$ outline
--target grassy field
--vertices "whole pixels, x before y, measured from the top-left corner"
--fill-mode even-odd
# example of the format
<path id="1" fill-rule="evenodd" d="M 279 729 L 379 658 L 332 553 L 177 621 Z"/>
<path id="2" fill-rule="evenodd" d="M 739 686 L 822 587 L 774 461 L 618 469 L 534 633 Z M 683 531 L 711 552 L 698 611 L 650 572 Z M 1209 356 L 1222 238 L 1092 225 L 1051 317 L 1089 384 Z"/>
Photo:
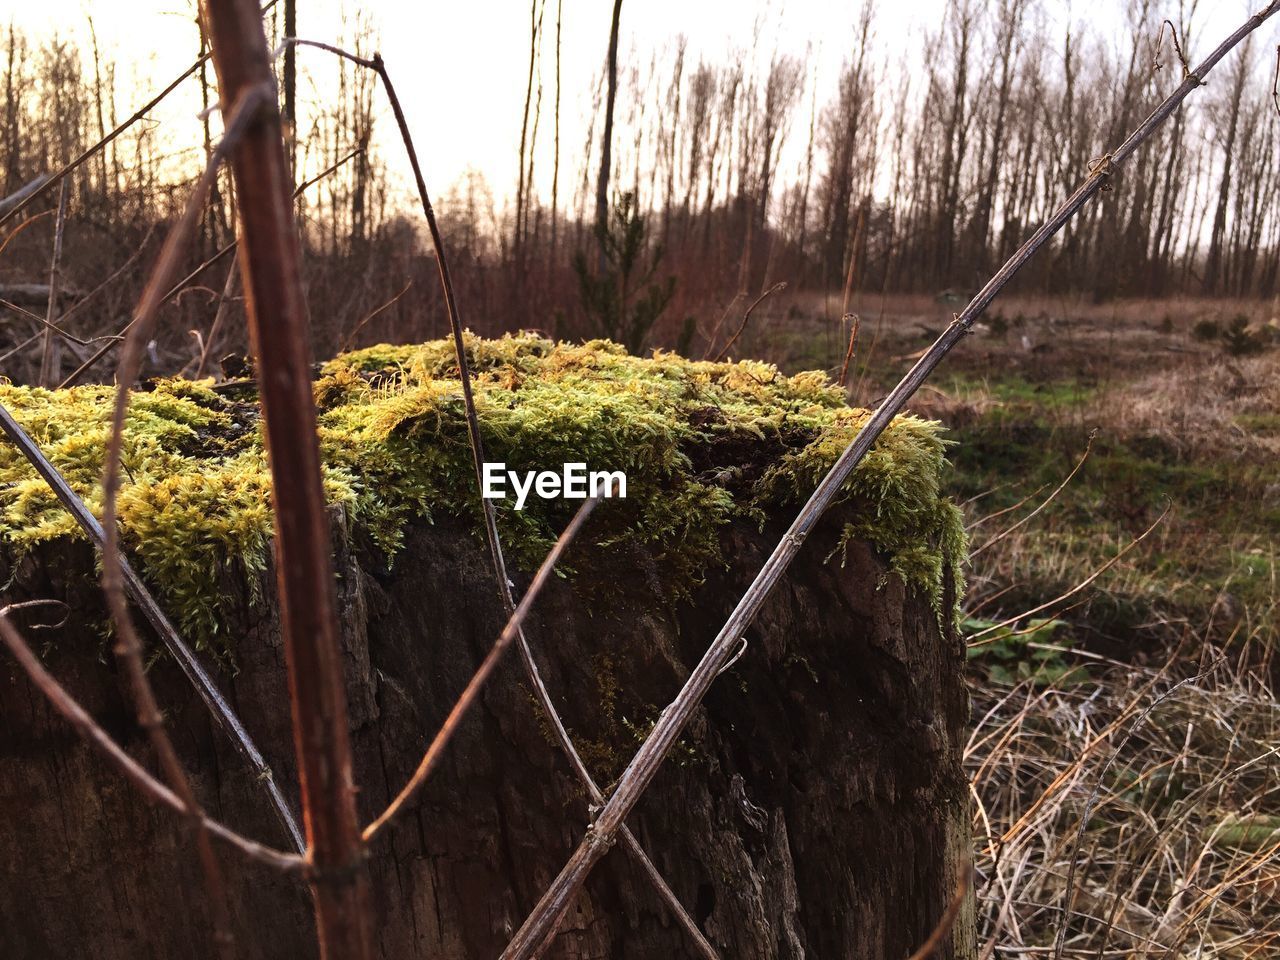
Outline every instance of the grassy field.
<path id="1" fill-rule="evenodd" d="M 1148 301 L 1110 305 L 1013 300 L 995 305 L 910 404 L 914 411 L 947 424 L 954 442 L 952 490 L 968 514 L 973 550 L 967 610 L 986 620 L 1003 620 L 1068 592 L 1109 563 L 1097 579 L 1055 607 L 1065 623 L 1058 637 L 1122 659 L 1156 655 L 1189 632 L 1234 646 L 1270 647 L 1276 637 L 1276 543 L 1280 525 L 1280 477 L 1275 468 L 1280 448 L 1280 305 L 1227 301 Z M 954 306 L 926 298 L 897 297 L 850 304 L 864 313 L 848 384 L 852 402 L 874 405 L 948 321 Z M 747 347 L 791 370 L 817 366 L 839 370 L 850 327 L 818 320 L 824 305 L 815 299 L 812 315 L 795 308 L 761 323 Z"/>
<path id="2" fill-rule="evenodd" d="M 1015 300 L 999 303 L 914 400 L 911 408 L 950 427 L 953 495 L 964 504 L 972 548 L 965 626 L 970 644 L 973 728 L 966 758 L 973 785 L 980 927 L 985 957 L 1215 957 L 1239 960 L 1280 955 L 1280 719 L 1271 654 L 1277 641 L 1277 550 L 1280 531 L 1280 348 L 1276 304 L 1193 301 L 1094 304 Z M 872 299 L 851 305 L 862 317 L 849 389 L 854 402 L 875 404 L 959 308 L 927 298 Z M 748 346 L 790 370 L 816 366 L 839 371 L 850 327 L 818 320 L 833 306 L 817 301 L 760 323 Z"/>

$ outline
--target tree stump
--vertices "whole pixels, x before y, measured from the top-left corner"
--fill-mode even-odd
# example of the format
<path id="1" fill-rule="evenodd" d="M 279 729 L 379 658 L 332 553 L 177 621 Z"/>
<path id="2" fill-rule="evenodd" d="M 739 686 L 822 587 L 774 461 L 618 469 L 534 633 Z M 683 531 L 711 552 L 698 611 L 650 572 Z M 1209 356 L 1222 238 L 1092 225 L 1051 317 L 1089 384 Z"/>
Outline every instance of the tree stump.
<path id="1" fill-rule="evenodd" d="M 689 912 L 724 958 L 905 958 L 927 938 L 952 900 L 969 861 L 971 815 L 960 757 L 967 714 L 962 644 L 950 629 L 950 607 L 881 545 L 855 535 L 883 507 L 856 495 L 830 512 L 748 633 L 746 651 L 722 677 L 628 823 Z M 0 661 L 0 953 L 7 958 L 85 956 L 110 960 L 214 956 L 196 858 L 179 818 L 150 806 L 74 734 L 6 656 Z M 495 958 L 574 847 L 591 817 L 582 791 L 556 747 L 514 652 L 492 680 L 412 811 L 372 846 L 370 862 L 380 956 Z M 602 536 L 603 521 L 568 558 L 571 574 L 551 584 L 536 605 L 527 633 L 566 724 L 602 788 L 616 777 L 720 626 L 794 513 L 777 503 L 760 516 L 726 518 L 692 578 L 671 555 L 672 543 Z M 405 518 L 393 549 L 351 504 L 335 506 L 333 525 L 361 815 L 371 820 L 397 791 L 503 625 L 486 548 L 468 509 Z M 34 597 L 63 598 L 74 613 L 60 629 L 31 634 L 50 668 L 109 733 L 150 763 L 106 642 L 90 547 L 74 537 L 59 536 L 5 555 L 6 602 Z M 204 644 L 224 690 L 292 798 L 297 793 L 271 565 L 233 560 L 215 570 L 219 631 Z M 697 954 L 620 846 L 597 867 L 547 956 L 561 958 L 679 958 Z M 258 784 L 207 717 L 176 667 L 161 656 L 150 671 L 175 741 L 209 813 L 253 837 L 285 846 Z M 303 885 L 223 851 L 239 958 L 315 957 L 310 904 Z M 772 464 L 822 437 L 747 438 L 732 432 L 676 466 L 702 476 L 731 462 L 761 480 L 762 449 Z M 940 957 L 975 957 L 972 908 L 965 906 Z M 644 508 L 642 491 L 634 500 L 602 503 L 598 513 Z M 477 368 L 500 379 L 477 340 Z M 533 566 L 521 562 L 517 596 Z M 636 466 L 626 465 L 631 484 L 644 483 Z M 705 365 L 713 378 L 734 364 Z"/>

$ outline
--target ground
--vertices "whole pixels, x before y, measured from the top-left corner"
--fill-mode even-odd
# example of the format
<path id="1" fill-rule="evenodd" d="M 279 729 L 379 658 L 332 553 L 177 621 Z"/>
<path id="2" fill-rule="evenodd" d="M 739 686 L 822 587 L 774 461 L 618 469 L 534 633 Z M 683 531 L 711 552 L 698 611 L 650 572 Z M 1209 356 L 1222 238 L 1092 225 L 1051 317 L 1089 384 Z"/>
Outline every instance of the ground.
<path id="1" fill-rule="evenodd" d="M 1277 635 L 1277 541 L 1280 537 L 1280 352 L 1275 331 L 1280 304 L 1192 300 L 1095 304 L 1076 298 L 1056 300 L 1000 299 L 912 402 L 912 410 L 945 423 L 955 443 L 946 488 L 963 506 L 973 546 L 964 626 L 971 643 L 972 728 L 966 758 L 974 795 L 980 943 L 994 958 L 1052 954 L 1061 929 L 1063 957 L 1129 956 L 1252 958 L 1274 955 L 1280 942 L 1276 853 L 1280 840 L 1280 766 L 1274 762 L 1280 718 L 1272 664 Z M 961 307 L 929 298 L 863 297 L 851 305 L 863 318 L 849 392 L 857 403 L 875 403 Z M 839 370 L 850 328 L 818 321 L 829 306 L 817 300 L 793 315 L 764 321 L 744 348 L 791 368 L 818 366 Z"/>
<path id="2" fill-rule="evenodd" d="M 944 422 L 956 443 L 948 490 L 964 505 L 974 544 L 967 609 L 993 619 L 1021 612 L 1067 591 L 1114 557 L 1169 509 L 1154 531 L 1103 574 L 1064 618 L 1078 638 L 1117 654 L 1129 646 L 1161 647 L 1185 629 L 1269 645 L 1276 639 L 1276 544 L 1280 521 L 1280 480 L 1274 467 L 1280 446 L 1280 304 L 1237 301 L 1176 300 L 1100 304 L 1065 298 L 998 300 L 909 405 L 918 414 Z M 877 402 L 960 308 L 931 298 L 866 295 L 850 304 L 863 317 L 848 387 L 853 403 Z M 849 327 L 819 321 L 827 304 L 818 299 L 763 322 L 743 349 L 776 361 L 785 370 L 821 366 L 838 371 L 846 348 Z M 1044 501 L 1089 450 L 1081 469 L 1049 506 L 1005 537 L 996 536 Z"/>

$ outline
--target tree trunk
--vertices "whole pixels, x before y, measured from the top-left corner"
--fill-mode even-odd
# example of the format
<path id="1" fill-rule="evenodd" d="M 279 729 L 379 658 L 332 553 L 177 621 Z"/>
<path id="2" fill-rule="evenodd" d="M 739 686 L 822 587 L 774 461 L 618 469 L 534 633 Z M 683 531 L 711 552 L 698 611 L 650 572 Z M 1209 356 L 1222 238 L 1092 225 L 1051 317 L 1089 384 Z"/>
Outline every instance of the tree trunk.
<path id="1" fill-rule="evenodd" d="M 622 0 L 615 0 L 612 13 L 610 37 L 606 62 L 607 82 L 605 119 L 602 137 L 601 157 L 596 194 L 595 226 L 598 234 L 599 251 L 598 266 L 599 272 L 603 273 L 606 264 L 604 232 L 607 226 L 608 208 L 608 189 L 612 159 L 611 152 L 617 84 L 617 54 Z"/>
<path id="2" fill-rule="evenodd" d="M 967 714 L 961 642 L 942 631 L 927 598 L 904 586 L 868 545 L 854 542 L 843 563 L 831 558 L 850 507 L 840 507 L 813 538 L 748 635 L 746 652 L 718 682 L 681 745 L 629 822 L 679 897 L 724 958 L 903 958 L 924 941 L 954 895 L 969 858 L 970 812 L 960 757 Z M 177 817 L 150 807 L 85 746 L 5 657 L 0 671 L 0 954 L 10 959 L 87 955 L 106 960 L 212 956 L 196 867 Z M 502 666 L 411 815 L 372 847 L 369 867 L 381 957 L 494 958 L 578 840 L 591 814 L 544 726 L 515 657 Z M 484 546 L 460 521 L 411 526 L 390 570 L 361 532 L 334 515 L 345 671 L 362 820 L 377 814 L 402 783 L 501 626 Z M 723 529 L 724 554 L 732 563 L 692 591 L 692 602 L 655 605 L 651 584 L 665 573 L 656 554 L 629 546 L 610 570 L 584 570 L 553 585 L 540 599 L 528 632 L 555 699 L 601 784 L 616 776 L 780 535 L 785 516 L 759 528 L 740 522 Z M 47 664 L 104 726 L 140 756 L 148 756 L 99 631 L 101 612 L 88 546 L 56 540 L 21 563 L 10 596 L 61 598 L 77 613 L 63 628 L 43 633 Z M 271 570 L 252 578 L 228 577 L 226 635 L 236 668 L 220 681 L 291 795 L 296 784 L 278 609 L 250 599 L 271 595 Z M 697 955 L 623 851 L 604 859 L 547 956 L 647 960 Z M 217 732 L 173 665 L 162 658 L 152 669 L 153 681 L 201 800 L 213 815 L 267 842 L 284 843 L 255 781 Z M 238 958 L 314 958 L 313 920 L 304 884 L 240 862 L 226 852 Z M 964 909 L 942 958 L 975 958 L 972 908 Z"/>

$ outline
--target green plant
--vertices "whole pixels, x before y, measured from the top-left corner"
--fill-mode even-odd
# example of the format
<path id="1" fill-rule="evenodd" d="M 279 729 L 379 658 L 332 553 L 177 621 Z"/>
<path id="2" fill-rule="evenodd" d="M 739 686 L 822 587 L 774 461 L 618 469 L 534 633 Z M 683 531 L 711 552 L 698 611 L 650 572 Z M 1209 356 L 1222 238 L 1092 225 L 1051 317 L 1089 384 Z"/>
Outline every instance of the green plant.
<path id="1" fill-rule="evenodd" d="M 1218 339 L 1222 334 L 1222 328 L 1216 320 L 1210 319 L 1202 319 L 1195 322 L 1192 328 L 1192 335 L 1194 339 L 1204 342 L 1209 342 Z"/>
<path id="2" fill-rule="evenodd" d="M 1090 677 L 1086 667 L 1067 663 L 1053 641 L 1055 635 L 1065 622 L 1055 619 L 1034 619 L 1023 628 L 999 627 L 992 621 L 970 616 L 961 621 L 965 636 L 986 634 L 978 644 L 967 649 L 967 659 L 984 664 L 990 681 L 1000 684 L 1012 684 L 1025 680 L 1037 687 L 1070 685 L 1087 681 Z"/>
<path id="3" fill-rule="evenodd" d="M 1244 315 L 1236 315 L 1222 334 L 1223 347 L 1230 355 L 1238 357 L 1255 355 L 1262 352 L 1264 345 L 1262 338 L 1250 328 L 1248 318 Z"/>
<path id="4" fill-rule="evenodd" d="M 588 266 L 586 254 L 580 251 L 574 256 L 573 267 L 578 279 L 580 296 L 584 309 L 603 337 L 622 343 L 632 354 L 640 351 L 653 327 L 671 301 L 675 290 L 675 277 L 657 279 L 656 275 L 664 254 L 661 244 L 649 247 L 646 220 L 639 210 L 633 193 L 627 192 L 618 197 L 607 221 L 598 226 L 597 233 L 603 255 L 600 271 L 594 271 Z"/>

